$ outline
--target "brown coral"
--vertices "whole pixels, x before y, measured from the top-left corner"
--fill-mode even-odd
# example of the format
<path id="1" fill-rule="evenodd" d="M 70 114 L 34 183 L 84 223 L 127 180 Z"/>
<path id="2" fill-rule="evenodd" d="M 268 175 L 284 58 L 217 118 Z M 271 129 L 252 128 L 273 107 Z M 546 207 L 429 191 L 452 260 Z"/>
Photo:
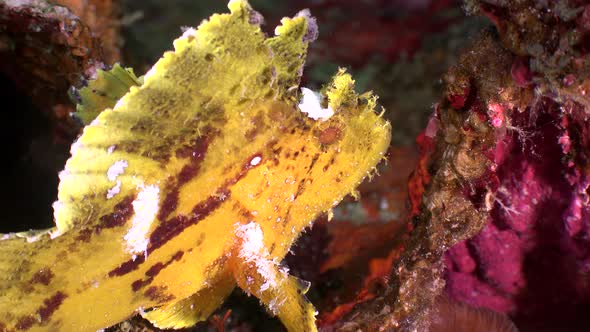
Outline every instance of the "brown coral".
<path id="1" fill-rule="evenodd" d="M 27 1 L 7 1 L 0 4 L 0 30 L 1 50 L 0 54 L 1 62 L 0 71 L 11 78 L 22 91 L 27 91 L 36 105 L 42 108 L 51 107 L 60 104 L 68 104 L 67 92 L 70 86 L 79 86 L 85 78 L 92 76 L 95 70 L 104 66 L 104 59 L 100 41 L 86 25 L 75 15 L 66 8 L 40 0 L 29 0 Z"/>

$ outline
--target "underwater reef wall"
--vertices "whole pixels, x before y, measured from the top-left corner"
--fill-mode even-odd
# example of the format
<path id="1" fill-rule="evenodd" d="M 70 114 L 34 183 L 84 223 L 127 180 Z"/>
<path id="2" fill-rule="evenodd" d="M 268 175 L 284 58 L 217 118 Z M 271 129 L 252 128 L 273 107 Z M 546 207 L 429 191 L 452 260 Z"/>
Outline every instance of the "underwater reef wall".
<path id="1" fill-rule="evenodd" d="M 522 331 L 556 327 L 577 330 L 589 327 L 583 317 L 590 307 L 589 269 L 590 183 L 589 64 L 590 6 L 581 1 L 466 1 L 465 6 L 471 13 L 487 16 L 496 26 L 495 30 L 485 32 L 464 52 L 458 64 L 450 69 L 444 77 L 445 90 L 424 132 L 417 138 L 422 150 L 422 157 L 409 185 L 412 203 L 411 236 L 404 253 L 391 272 L 389 286 L 384 295 L 357 307 L 340 329 L 426 331 L 432 323 L 433 330 L 440 330 L 441 294 L 474 307 L 485 308 L 510 315 Z M 475 312 L 460 319 L 473 320 L 481 313 Z M 504 330 L 483 324 L 489 330 Z"/>
<path id="2" fill-rule="evenodd" d="M 75 109 L 75 104 L 71 101 L 68 93 L 71 86 L 80 87 L 99 70 L 119 60 L 119 40 L 118 1 L 96 0 L 72 0 L 56 1 L 34 0 L 1 0 L 0 5 L 0 98 L 5 101 L 2 124 L 0 130 L 4 142 L 3 159 L 7 161 L 3 181 L 4 189 L 0 207 L 6 214 L 4 222 L 0 223 L 1 231 L 17 231 L 35 228 L 51 227 L 53 223 L 51 203 L 55 199 L 58 180 L 57 173 L 61 170 L 69 154 L 69 147 L 82 128 L 70 115 Z"/>
<path id="3" fill-rule="evenodd" d="M 67 108 L 70 103 L 67 93 L 70 86 L 81 86 L 84 80 L 93 76 L 95 71 L 119 60 L 118 29 L 119 25 L 115 18 L 119 10 L 115 1 L 77 1 L 9 0 L 0 2 L 0 72 L 12 79 L 17 87 L 28 93 L 35 104 L 41 108 L 50 108 L 60 104 Z"/>
<path id="4" fill-rule="evenodd" d="M 588 93 L 588 43 L 590 35 L 590 7 L 582 2 L 562 1 L 544 5 L 533 1 L 519 1 L 509 4 L 478 3 L 477 12 L 486 15 L 495 23 L 503 47 L 511 52 L 512 64 L 509 71 L 513 79 L 505 86 L 497 86 L 498 92 L 511 91 L 521 93 L 522 97 L 514 96 L 519 104 L 502 101 L 490 111 L 498 110 L 494 120 L 506 122 L 497 127 L 494 160 L 498 182 L 486 225 L 478 235 L 453 247 L 446 255 L 446 291 L 454 298 L 476 306 L 482 306 L 510 314 L 522 330 L 556 327 L 564 329 L 581 329 L 589 323 L 583 318 L 590 307 L 589 269 L 590 185 L 590 134 Z"/>

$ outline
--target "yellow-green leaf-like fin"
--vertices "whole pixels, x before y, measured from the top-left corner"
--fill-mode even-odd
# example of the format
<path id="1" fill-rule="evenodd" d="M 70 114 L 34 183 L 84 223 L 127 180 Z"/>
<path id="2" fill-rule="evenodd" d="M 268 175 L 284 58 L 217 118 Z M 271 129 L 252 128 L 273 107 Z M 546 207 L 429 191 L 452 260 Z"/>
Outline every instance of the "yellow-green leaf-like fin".
<path id="1" fill-rule="evenodd" d="M 128 92 L 132 86 L 140 86 L 143 79 L 136 76 L 131 68 L 124 68 L 117 63 L 110 70 L 106 71 L 98 69 L 96 79 L 90 80 L 87 85 L 78 91 L 79 98 L 77 108 L 75 115 L 86 125 L 90 124 L 102 111 L 108 108 L 113 108 L 118 100 Z"/>

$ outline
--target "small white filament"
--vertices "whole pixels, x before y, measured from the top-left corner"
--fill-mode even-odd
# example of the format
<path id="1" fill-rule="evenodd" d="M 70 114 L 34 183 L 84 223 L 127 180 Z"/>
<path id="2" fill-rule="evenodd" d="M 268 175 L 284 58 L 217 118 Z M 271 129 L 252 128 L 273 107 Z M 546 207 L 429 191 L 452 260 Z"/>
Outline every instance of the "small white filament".
<path id="1" fill-rule="evenodd" d="M 307 88 L 300 88 L 303 95 L 300 103 L 298 106 L 301 112 L 306 113 L 311 118 L 315 120 L 320 120 L 325 121 L 331 117 L 335 113 L 329 105 L 327 108 L 322 108 L 321 103 L 322 98 L 320 94 L 313 91 Z"/>

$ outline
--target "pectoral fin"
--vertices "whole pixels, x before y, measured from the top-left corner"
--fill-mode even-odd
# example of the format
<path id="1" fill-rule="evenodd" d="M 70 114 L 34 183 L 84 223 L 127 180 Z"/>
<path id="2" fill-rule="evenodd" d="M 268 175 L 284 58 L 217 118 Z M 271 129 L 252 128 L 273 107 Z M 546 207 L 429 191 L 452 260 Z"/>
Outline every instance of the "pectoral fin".
<path id="1" fill-rule="evenodd" d="M 265 306 L 271 314 L 276 315 L 290 332 L 303 331 L 307 332 L 312 331 L 317 331 L 315 320 L 316 311 L 313 305 L 305 296 L 309 288 L 309 283 L 288 274 L 286 270 L 282 269 L 274 261 L 268 260 L 265 262 L 244 262 L 235 269 L 234 273 L 238 286 L 248 293 L 257 297 Z"/>
<path id="2" fill-rule="evenodd" d="M 132 86 L 141 86 L 143 83 L 143 79 L 136 76 L 131 68 L 124 68 L 117 63 L 108 71 L 98 69 L 96 75 L 96 79 L 89 81 L 87 86 L 82 88 L 73 96 L 77 106 L 76 116 L 86 125 L 90 124 L 102 111 L 108 108 L 113 108 L 118 100 L 128 92 Z"/>
<path id="3" fill-rule="evenodd" d="M 190 327 L 199 322 L 207 320 L 212 313 L 222 304 L 227 296 L 231 293 L 235 286 L 235 282 L 231 276 L 226 276 L 210 286 L 196 293 L 189 297 L 168 305 L 156 308 L 150 311 L 142 313 L 143 317 L 148 320 L 155 326 L 162 329 L 176 329 Z"/>

